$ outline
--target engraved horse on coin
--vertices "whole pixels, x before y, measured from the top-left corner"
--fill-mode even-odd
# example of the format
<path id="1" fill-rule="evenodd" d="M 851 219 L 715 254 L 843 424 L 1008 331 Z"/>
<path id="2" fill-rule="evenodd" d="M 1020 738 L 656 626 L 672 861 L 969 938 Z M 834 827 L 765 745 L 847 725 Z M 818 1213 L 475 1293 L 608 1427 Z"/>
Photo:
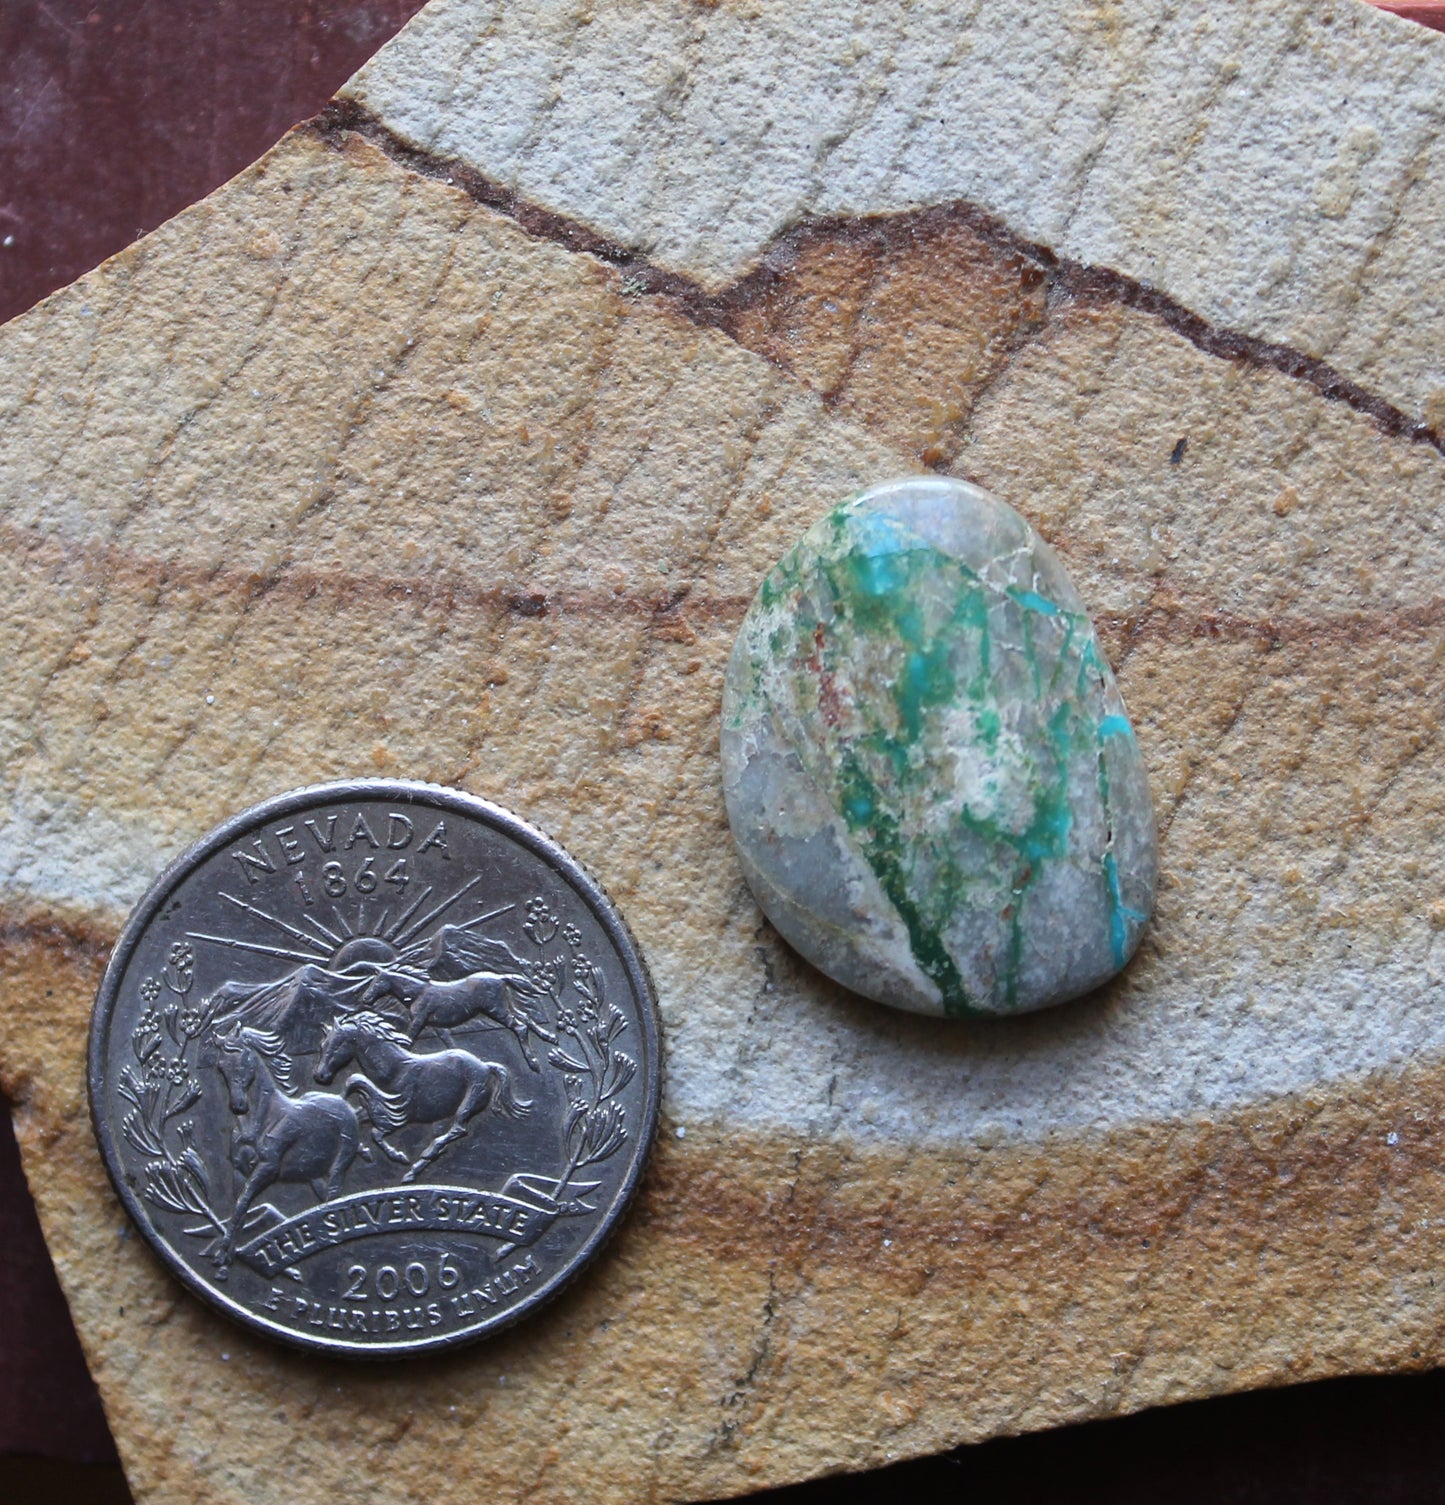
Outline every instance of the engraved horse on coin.
<path id="1" fill-rule="evenodd" d="M 342 1095 L 320 1092 L 292 1095 L 292 1062 L 280 1035 L 246 1026 L 216 1033 L 217 1066 L 227 1086 L 231 1110 L 242 1122 L 232 1148 L 237 1168 L 246 1177 L 216 1259 L 223 1272 L 233 1260 L 237 1238 L 256 1195 L 276 1182 L 308 1183 L 320 1201 L 339 1196 L 344 1176 L 358 1154 L 369 1160 L 372 1154 L 362 1142 L 357 1111 Z"/>
<path id="2" fill-rule="evenodd" d="M 524 1057 L 533 1071 L 540 1071 L 540 1064 L 529 1045 L 529 1036 L 534 1033 L 549 1043 L 556 1044 L 556 1035 L 534 1014 L 512 1004 L 516 982 L 527 980 L 490 972 L 476 972 L 456 980 L 439 980 L 407 970 L 377 968 L 375 979 L 363 996 L 363 1002 L 371 1003 L 389 995 L 399 999 L 409 1012 L 408 1032 L 413 1041 L 429 1026 L 439 1033 L 484 1018 L 515 1033 Z"/>
<path id="3" fill-rule="evenodd" d="M 371 1137 L 390 1159 L 409 1166 L 400 1179 L 409 1183 L 453 1142 L 467 1133 L 472 1118 L 492 1108 L 514 1119 L 530 1113 L 531 1103 L 516 1096 L 507 1067 L 456 1048 L 416 1054 L 408 1037 L 389 1020 L 370 1009 L 336 1019 L 323 1041 L 320 1060 L 314 1074 L 316 1082 L 328 1085 L 342 1066 L 354 1060 L 360 1070 L 349 1077 L 342 1094 L 360 1093 L 372 1125 Z M 449 1121 L 414 1162 L 384 1136 L 412 1123 L 434 1123 Z"/>
<path id="4" fill-rule="evenodd" d="M 391 995 L 408 1010 L 407 1031 L 413 1041 L 429 1026 L 451 1042 L 445 1032 L 462 1025 L 485 1020 L 514 1032 L 524 1057 L 533 1072 L 541 1067 L 529 1044 L 532 1034 L 553 1046 L 558 1038 L 543 1016 L 541 1001 L 548 996 L 546 990 L 526 974 L 525 966 L 505 943 L 470 934 L 465 926 L 442 925 L 437 934 L 393 964 L 365 961 L 358 966 L 373 976 L 359 998 L 361 1006 L 370 1006 Z"/>

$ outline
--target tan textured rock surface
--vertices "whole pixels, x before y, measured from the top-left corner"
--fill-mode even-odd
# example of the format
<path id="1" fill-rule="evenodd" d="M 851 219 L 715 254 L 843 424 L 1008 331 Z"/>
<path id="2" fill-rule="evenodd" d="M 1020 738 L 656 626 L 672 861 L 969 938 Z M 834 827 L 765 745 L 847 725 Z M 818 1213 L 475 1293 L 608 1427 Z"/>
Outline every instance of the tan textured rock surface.
<path id="1" fill-rule="evenodd" d="M 139 1497 L 159 1501 L 698 1499 L 1009 1431 L 1250 1385 L 1445 1358 L 1440 1103 L 1445 1084 L 1445 800 L 1437 749 L 1445 671 L 1441 443 L 1401 409 L 1441 359 L 1424 322 L 1378 345 L 1398 392 L 1340 386 L 1318 362 L 1209 322 L 1199 306 L 1033 250 L 991 206 L 950 205 L 799 229 L 735 281 L 701 286 L 683 264 L 607 263 L 586 248 L 623 231 L 581 198 L 536 206 L 497 191 L 505 173 L 416 159 L 386 126 L 356 113 L 294 136 L 253 172 L 0 333 L 0 468 L 4 954 L 0 1064 L 46 1229 Z M 669 1047 L 665 1132 L 634 1217 L 586 1282 L 517 1334 L 436 1363 L 357 1370 L 255 1343 L 184 1296 L 131 1235 L 106 1185 L 84 1115 L 83 1031 L 106 946 L 157 865 L 248 800 L 310 779 L 378 770 L 463 784 L 545 824 L 600 875 L 632 923 L 658 980 Z M 1013 501 L 1060 549 L 1103 631 L 1148 758 L 1161 818 L 1164 879 L 1155 926 L 1122 983 L 1083 1005 L 1008 1025 L 962 1028 L 887 1016 L 827 986 L 775 940 L 744 890 L 727 839 L 714 752 L 721 668 L 748 597 L 767 566 L 841 491 L 922 462 L 953 468 Z M 1346 17 L 1356 76 L 1387 80 L 1400 44 L 1391 19 Z M 1327 276 L 1311 315 L 1353 317 Z M 1382 116 L 1380 156 L 1414 149 Z M 1252 8 L 1226 12 L 1247 55 Z"/>
<path id="2" fill-rule="evenodd" d="M 870 215 L 967 199 L 1063 255 L 1144 279 L 1212 321 L 1325 358 L 1417 416 L 1442 421 L 1445 300 L 1430 255 L 1445 208 L 1440 156 L 1445 110 L 1445 58 L 1437 34 L 1347 0 L 1175 7 L 1157 0 L 1041 7 L 1024 0 L 994 0 L 975 6 L 928 0 L 902 8 L 822 0 L 577 4 L 570 0 L 436 0 L 344 90 L 414 146 L 467 163 L 530 201 L 578 219 L 716 289 L 751 266 L 774 238 L 801 217 Z"/>

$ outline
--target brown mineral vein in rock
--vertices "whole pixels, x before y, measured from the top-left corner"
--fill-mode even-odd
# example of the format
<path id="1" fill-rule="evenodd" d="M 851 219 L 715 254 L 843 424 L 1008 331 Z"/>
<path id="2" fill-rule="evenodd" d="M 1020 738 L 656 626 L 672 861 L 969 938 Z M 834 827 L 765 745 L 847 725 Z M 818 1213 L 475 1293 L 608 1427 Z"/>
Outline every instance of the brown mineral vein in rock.
<path id="1" fill-rule="evenodd" d="M 322 572 L 297 567 L 278 573 L 211 567 L 179 559 L 137 555 L 115 547 L 67 546 L 47 533 L 0 524 L 0 539 L 6 552 L 28 570 L 46 570 L 48 581 L 82 591 L 103 576 L 110 588 L 194 590 L 251 601 L 262 596 L 289 603 L 320 603 L 323 610 L 374 603 L 412 615 L 443 610 L 452 621 L 501 615 L 525 619 L 632 619 L 645 624 L 661 641 L 689 644 L 699 641 L 694 622 L 737 627 L 750 603 L 746 596 L 707 596 L 682 586 L 665 595 L 640 598 L 625 591 L 546 590 L 512 582 L 488 584 L 462 574 L 362 574 L 341 570 Z M 1433 638 L 1445 621 L 1445 600 L 1434 599 L 1412 606 L 1316 615 L 1242 616 L 1219 608 L 1212 597 L 1185 588 L 1164 569 L 1137 571 L 1147 598 L 1142 609 L 1101 613 L 1096 624 L 1114 648 L 1111 659 L 1123 660 L 1138 642 L 1207 639 L 1254 643 L 1265 651 L 1296 642 L 1360 643 L 1380 638 Z M 88 644 L 77 644 L 68 661 L 79 665 L 92 656 Z"/>
<path id="2" fill-rule="evenodd" d="M 1146 312 L 1208 354 L 1251 366 L 1276 370 L 1368 415 L 1384 430 L 1445 451 L 1445 438 L 1428 423 L 1416 420 L 1315 356 L 1211 323 L 1170 297 L 1114 270 L 1067 260 L 1012 233 L 996 218 L 964 201 L 884 216 L 811 221 L 779 237 L 763 252 L 756 267 L 726 289 L 711 292 L 683 275 L 657 266 L 587 225 L 528 202 L 459 159 L 436 158 L 402 140 L 359 106 L 343 99 L 317 121 L 316 130 L 338 145 L 352 132 L 361 134 L 407 168 L 463 188 L 471 197 L 515 219 L 529 233 L 624 269 L 629 293 L 667 297 L 700 326 L 719 328 L 807 382 L 827 399 L 914 452 L 922 465 L 935 466 L 955 461 L 972 404 L 1018 348 L 1045 330 L 1062 302 L 1105 307 L 1118 304 Z"/>
<path id="3" fill-rule="evenodd" d="M 1445 305 L 1429 252 L 1445 206 L 1439 173 L 1445 52 L 1435 34 L 1339 0 L 1220 1 L 1205 14 L 1130 0 L 1106 8 L 1042 9 L 1024 0 L 989 0 L 962 13 L 950 0 L 920 0 L 906 9 L 838 6 L 834 0 L 762 0 L 700 8 L 679 0 L 651 0 L 578 14 L 552 0 L 520 0 L 500 12 L 475 0 L 436 0 L 342 91 L 417 150 L 462 161 L 526 201 L 717 291 L 739 280 L 786 230 L 815 219 L 858 219 L 966 201 L 1075 264 L 1118 269 L 1216 326 L 1313 356 L 1411 417 L 1438 430 L 1445 393 L 1438 366 Z"/>
<path id="4" fill-rule="evenodd" d="M 1436 757 L 1444 696 L 1440 451 L 1268 361 L 1237 360 L 1128 298 L 1105 298 L 1005 247 L 953 210 L 807 237 L 735 327 L 701 327 L 682 295 L 647 297 L 637 278 L 336 130 L 299 133 L 244 177 L 0 333 L 0 755 L 0 1062 L 45 1227 L 140 1499 L 311 1503 L 365 1486 L 376 1500 L 705 1498 L 1011 1431 L 1260 1383 L 1440 1360 L 1445 1309 L 1430 1279 L 1428 1224 L 1445 1217 L 1433 1130 L 1445 1055 L 1445 806 Z M 107 944 L 144 883 L 186 842 L 249 800 L 304 781 L 377 769 L 466 785 L 542 822 L 593 868 L 625 912 L 657 976 L 668 1041 L 667 1131 L 635 1217 L 594 1273 L 535 1325 L 437 1364 L 362 1372 L 254 1344 L 176 1289 L 127 1231 L 88 1135 L 83 1088 L 84 1023 Z M 885 1019 L 806 970 L 759 919 L 731 856 L 716 775 L 717 688 L 736 622 L 767 566 L 841 493 L 914 464 L 927 449 L 1020 507 L 1058 547 L 1103 629 L 1147 757 L 1163 834 L 1159 913 L 1130 972 L 1088 1003 L 996 1029 Z"/>

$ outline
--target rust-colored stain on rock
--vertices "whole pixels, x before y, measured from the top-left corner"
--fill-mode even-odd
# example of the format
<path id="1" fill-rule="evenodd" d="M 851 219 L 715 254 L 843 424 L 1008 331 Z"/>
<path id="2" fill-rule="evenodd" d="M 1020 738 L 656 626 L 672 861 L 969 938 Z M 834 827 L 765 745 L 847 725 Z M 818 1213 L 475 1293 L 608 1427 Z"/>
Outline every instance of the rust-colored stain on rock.
<path id="1" fill-rule="evenodd" d="M 1121 281 L 1047 263 L 962 207 L 798 229 L 747 282 L 715 297 L 488 188 L 442 175 L 336 117 L 294 134 L 254 170 L 0 334 L 1 649 L 8 833 L 0 1068 L 49 1238 L 138 1496 L 154 1501 L 324 1501 L 371 1480 L 377 1499 L 695 1499 L 1175 1399 L 1356 1369 L 1427 1366 L 1445 1355 L 1434 1267 L 1445 1185 L 1436 1124 L 1445 1068 L 1369 1033 L 1376 1010 L 1396 1008 L 1401 1040 L 1439 1005 L 1445 802 L 1434 764 L 1445 678 L 1436 518 L 1445 466 L 1437 435 L 1313 364 L 1233 338 Z M 636 1209 L 602 1263 L 539 1320 L 489 1345 L 400 1372 L 350 1368 L 255 1343 L 183 1295 L 131 1235 L 107 1185 L 87 1125 L 82 1054 L 91 995 L 122 913 L 163 860 L 224 815 L 277 788 L 381 765 L 468 787 L 527 812 L 584 859 L 622 906 L 657 976 L 671 1055 L 666 1130 Z M 1164 837 L 1158 918 L 1126 977 L 1070 1011 L 991 1035 L 879 1019 L 793 959 L 756 914 L 729 848 L 715 757 L 719 681 L 736 623 L 768 565 L 841 493 L 921 462 L 969 476 L 1017 504 L 1059 548 L 1100 624 L 1147 754 Z M 891 1119 L 908 1070 L 937 1073 L 960 1098 L 1008 1053 L 1032 1061 L 1073 1049 L 1071 1072 L 1022 1119 L 1007 1094 L 969 1121 Z M 1301 1022 L 1326 995 L 1345 1022 L 1318 1060 L 1295 1049 Z M 1158 1069 L 1087 1084 L 1126 1036 L 1151 1040 Z M 826 1071 L 792 1084 L 825 1041 L 843 1055 L 837 1112 Z M 1182 1059 L 1198 1079 L 1149 1095 Z"/>

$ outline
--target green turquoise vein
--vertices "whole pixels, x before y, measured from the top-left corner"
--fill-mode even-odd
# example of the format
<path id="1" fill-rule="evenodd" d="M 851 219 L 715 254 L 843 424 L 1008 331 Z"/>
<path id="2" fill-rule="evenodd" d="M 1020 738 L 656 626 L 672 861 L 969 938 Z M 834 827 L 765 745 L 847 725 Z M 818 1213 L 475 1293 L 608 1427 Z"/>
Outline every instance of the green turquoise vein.
<path id="1" fill-rule="evenodd" d="M 1145 917 L 1124 904 L 1113 842 L 1106 744 L 1135 734 L 1125 714 L 1094 714 L 1110 678 L 1088 617 L 1030 589 L 992 584 L 963 562 L 921 538 L 891 517 L 839 509 L 782 559 L 759 591 L 767 637 L 751 642 L 754 692 L 760 692 L 763 664 L 786 665 L 792 702 L 822 734 L 789 738 L 809 777 L 826 792 L 905 928 L 916 965 L 938 988 L 946 1013 L 966 1016 L 997 1012 L 972 996 L 946 943 L 945 932 L 961 901 L 996 907 L 1004 876 L 1006 948 L 997 962 L 1004 1006 L 1016 1007 L 1026 911 L 1037 880 L 1049 863 L 1067 859 L 1074 814 L 1069 795 L 1069 775 L 1083 757 L 1093 761 L 1108 840 L 1098 860 L 1107 899 L 1110 950 L 1117 969 L 1127 960 L 1130 928 Z M 964 707 L 972 736 L 990 759 L 1026 759 L 1030 815 L 1021 828 L 980 813 L 966 798 L 940 822 L 940 759 L 949 756 L 943 714 Z M 1001 746 L 1020 671 L 1040 710 L 1052 706 L 1024 750 Z M 847 733 L 834 735 L 829 705 L 856 670 L 860 650 L 886 665 L 883 684 L 849 697 Z M 963 866 L 963 855 L 983 851 L 987 864 Z M 1007 626 L 1007 641 L 999 641 L 998 618 Z"/>

